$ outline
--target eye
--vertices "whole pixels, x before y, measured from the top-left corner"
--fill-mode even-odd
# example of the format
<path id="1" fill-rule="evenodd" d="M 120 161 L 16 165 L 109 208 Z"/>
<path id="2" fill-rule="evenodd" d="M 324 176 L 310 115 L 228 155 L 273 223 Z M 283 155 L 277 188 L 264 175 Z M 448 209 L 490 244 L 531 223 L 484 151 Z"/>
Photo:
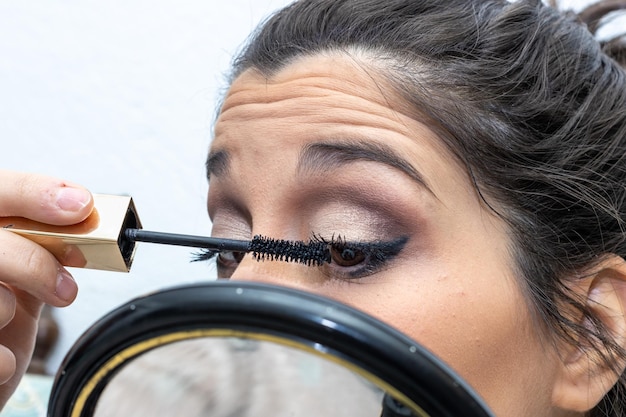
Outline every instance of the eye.
<path id="1" fill-rule="evenodd" d="M 218 278 L 229 278 L 242 260 L 245 255 L 244 252 L 225 251 L 221 252 L 214 250 L 206 249 L 194 254 L 192 261 L 209 261 L 214 260 L 217 267 Z"/>
<path id="2" fill-rule="evenodd" d="M 332 244 L 330 246 L 331 263 L 332 262 L 342 267 L 350 267 L 355 266 L 365 261 L 367 257 L 362 249 L 356 248 L 346 247 L 345 242 L 342 243 Z"/>
<path id="3" fill-rule="evenodd" d="M 319 236 L 314 236 L 314 239 L 328 244 L 330 255 L 330 263 L 324 266 L 326 273 L 330 276 L 334 276 L 345 279 L 355 279 L 364 277 L 374 274 L 387 266 L 403 249 L 408 240 L 406 236 L 388 241 L 379 240 L 368 242 L 357 241 L 359 242 L 348 241 L 341 237 L 333 237 L 329 240 L 323 238 Z"/>
<path id="4" fill-rule="evenodd" d="M 245 252 L 237 252 L 225 251 L 217 254 L 216 263 L 219 270 L 223 270 L 230 271 L 236 269 L 242 260 L 245 255 Z"/>
<path id="5" fill-rule="evenodd" d="M 408 240 L 407 236 L 387 241 L 378 240 L 370 242 L 354 241 L 348 241 L 341 237 L 334 236 L 330 239 L 326 239 L 318 235 L 313 235 L 311 242 L 317 244 L 321 242 L 328 248 L 329 262 L 319 266 L 327 276 L 342 279 L 356 279 L 371 275 L 386 267 L 404 248 Z M 205 250 L 195 256 L 195 261 L 207 261 L 215 259 L 219 278 L 229 278 L 240 264 L 245 254 L 244 252 Z"/>

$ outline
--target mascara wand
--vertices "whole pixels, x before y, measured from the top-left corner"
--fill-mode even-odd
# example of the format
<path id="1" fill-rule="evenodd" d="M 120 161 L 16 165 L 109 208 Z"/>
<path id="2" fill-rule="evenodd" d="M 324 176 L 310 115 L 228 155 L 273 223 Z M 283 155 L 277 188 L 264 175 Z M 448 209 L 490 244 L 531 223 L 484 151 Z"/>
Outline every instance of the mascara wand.
<path id="1" fill-rule="evenodd" d="M 119 196 L 99 194 L 94 194 L 94 210 L 82 223 L 66 226 L 49 225 L 23 218 L 11 217 L 0 217 L 0 232 L 9 231 L 27 238 L 46 248 L 65 266 L 113 271 L 129 272 L 135 254 L 136 242 L 143 242 L 200 248 L 216 253 L 225 251 L 251 253 L 256 260 L 282 261 L 299 263 L 312 266 L 331 262 L 331 258 L 329 244 L 313 239 L 308 242 L 282 240 L 256 236 L 251 240 L 238 240 L 148 231 L 143 229 L 131 196 Z"/>
<path id="2" fill-rule="evenodd" d="M 300 241 L 293 241 L 269 238 L 258 235 L 254 236 L 252 240 L 238 240 L 189 235 L 158 232 L 127 227 L 124 231 L 124 238 L 131 242 L 142 242 L 201 248 L 217 252 L 229 251 L 247 253 L 252 253 L 254 258 L 259 261 L 272 260 L 301 263 L 310 266 L 317 266 L 330 262 L 330 253 L 327 243 L 311 240 L 307 243 Z"/>
<path id="3" fill-rule="evenodd" d="M 215 238 L 199 236 L 159 232 L 133 228 L 128 228 L 124 230 L 124 237 L 132 242 L 141 242 L 191 247 L 209 249 L 219 251 L 250 252 L 251 241 L 229 239 Z"/>

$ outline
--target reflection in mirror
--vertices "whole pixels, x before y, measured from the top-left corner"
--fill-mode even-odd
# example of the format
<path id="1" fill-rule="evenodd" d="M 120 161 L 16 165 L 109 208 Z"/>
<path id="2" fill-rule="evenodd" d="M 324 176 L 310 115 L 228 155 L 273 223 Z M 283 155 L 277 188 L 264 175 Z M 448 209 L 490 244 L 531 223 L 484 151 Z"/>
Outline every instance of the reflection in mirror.
<path id="1" fill-rule="evenodd" d="M 181 341 L 157 347 L 128 362 L 108 383 L 98 401 L 94 416 L 102 417 L 146 415 L 153 416 L 183 416 L 242 417 L 264 416 L 291 417 L 345 416 L 378 417 L 384 414 L 382 408 L 384 392 L 364 377 L 323 355 L 276 343 L 272 341 L 229 337 L 209 337 Z"/>

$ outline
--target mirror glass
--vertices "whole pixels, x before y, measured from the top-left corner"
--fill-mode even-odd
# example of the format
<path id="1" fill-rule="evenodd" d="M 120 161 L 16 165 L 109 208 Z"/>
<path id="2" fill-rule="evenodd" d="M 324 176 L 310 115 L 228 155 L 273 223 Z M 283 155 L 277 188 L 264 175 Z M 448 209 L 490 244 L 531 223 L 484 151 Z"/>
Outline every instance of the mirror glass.
<path id="1" fill-rule="evenodd" d="M 383 414 L 384 391 L 364 376 L 322 353 L 277 343 L 273 341 L 234 337 L 204 337 L 166 344 L 150 350 L 127 362 L 109 381 L 97 402 L 94 416 L 99 417 L 128 416 L 135 415 L 166 416 L 182 415 L 186 416 L 239 417 L 267 416 L 286 417 L 352 416 L 411 415 L 412 414 Z"/>

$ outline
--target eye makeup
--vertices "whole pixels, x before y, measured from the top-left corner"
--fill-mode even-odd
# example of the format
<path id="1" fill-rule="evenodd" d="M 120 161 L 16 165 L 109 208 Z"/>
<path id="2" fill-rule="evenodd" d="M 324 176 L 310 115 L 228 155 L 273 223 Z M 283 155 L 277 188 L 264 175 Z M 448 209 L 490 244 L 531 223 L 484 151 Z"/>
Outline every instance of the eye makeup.
<path id="1" fill-rule="evenodd" d="M 353 279 L 362 278 L 375 273 L 382 269 L 398 255 L 404 248 L 409 239 L 408 236 L 402 236 L 398 238 L 386 241 L 382 240 L 368 241 L 348 241 L 340 237 L 336 239 L 333 238 L 329 241 L 320 237 L 317 238 L 328 245 L 330 256 L 330 263 L 323 265 L 328 271 L 329 275 L 337 276 L 348 279 Z"/>
<path id="2" fill-rule="evenodd" d="M 209 189 L 208 209 L 213 225 L 213 234 L 221 236 L 251 236 L 253 227 L 292 236 L 311 236 L 311 240 L 324 243 L 328 251 L 328 261 L 318 265 L 315 272 L 306 273 L 321 279 L 325 277 L 352 280 L 369 276 L 399 264 L 391 262 L 406 248 L 411 237 L 419 235 L 425 225 L 425 219 L 434 197 L 427 187 L 415 185 L 416 180 L 392 165 L 367 158 L 358 158 L 352 153 L 346 154 L 342 147 L 315 142 L 317 147 L 311 146 L 302 149 L 294 145 L 294 158 L 301 164 L 294 167 L 290 161 L 289 169 L 295 169 L 292 175 L 286 175 L 279 169 L 256 177 L 254 170 L 247 171 L 248 161 L 241 150 L 233 149 L 231 153 L 231 163 L 247 175 L 212 177 Z M 226 278 L 236 270 L 241 262 L 247 260 L 242 253 L 209 251 L 197 254 L 197 260 L 215 260 L 218 276 Z M 269 200 L 266 196 L 275 189 L 267 187 L 267 177 L 274 183 L 279 178 L 281 188 Z M 422 240 L 416 240 L 414 245 L 420 245 Z M 337 157 L 329 162 L 330 154 Z M 231 227 L 233 223 L 245 227 Z M 399 194 L 398 189 L 408 190 Z"/>
<path id="3" fill-rule="evenodd" d="M 305 253 L 317 252 L 320 256 L 315 259 L 323 259 L 323 262 L 308 262 L 307 265 L 321 267 L 326 275 L 343 279 L 355 279 L 362 278 L 375 273 L 382 269 L 402 251 L 409 239 L 407 235 L 387 241 L 380 240 L 370 241 L 349 241 L 339 236 L 328 239 L 315 234 L 306 245 L 304 242 L 278 241 L 287 246 L 279 250 L 280 254 L 260 256 L 256 255 L 255 260 L 275 260 L 288 261 L 296 258 L 294 251 Z M 196 255 L 194 261 L 207 261 L 215 259 L 221 276 L 225 277 L 231 275 L 243 258 L 246 252 L 228 251 L 205 249 Z"/>

